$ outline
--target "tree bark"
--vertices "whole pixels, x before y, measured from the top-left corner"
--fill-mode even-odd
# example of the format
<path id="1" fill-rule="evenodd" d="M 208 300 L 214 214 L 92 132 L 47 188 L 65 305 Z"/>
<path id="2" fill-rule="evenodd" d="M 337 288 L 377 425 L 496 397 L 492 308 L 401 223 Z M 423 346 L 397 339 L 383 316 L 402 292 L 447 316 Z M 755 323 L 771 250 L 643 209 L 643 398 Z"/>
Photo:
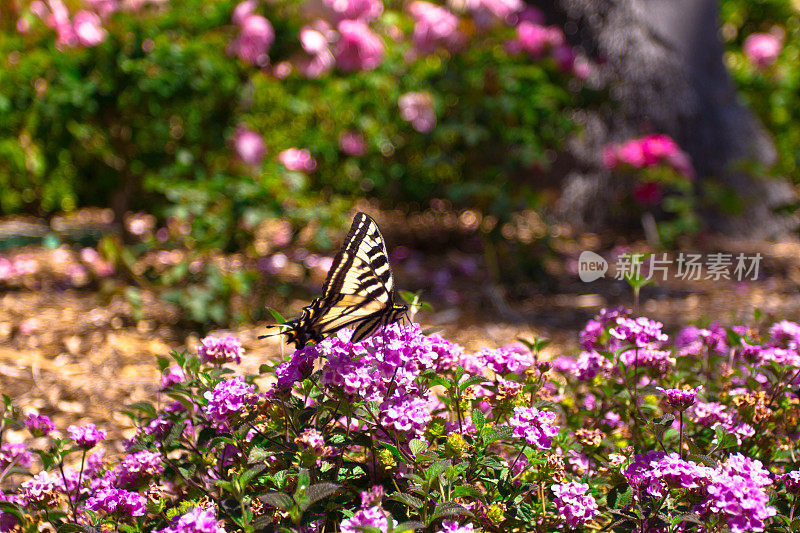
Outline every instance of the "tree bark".
<path id="1" fill-rule="evenodd" d="M 584 126 L 584 135 L 572 142 L 569 148 L 581 166 L 565 177 L 557 210 L 557 216 L 586 229 L 595 229 L 612 224 L 608 210 L 622 185 L 602 166 L 600 159 L 604 145 L 652 133 L 664 133 L 673 137 L 690 156 L 698 177 L 698 199 L 702 202 L 703 180 L 716 179 L 742 199 L 743 209 L 738 214 L 725 213 L 719 209 L 705 208 L 701 212 L 709 230 L 761 238 L 781 235 L 796 227 L 796 218 L 776 215 L 772 209 L 796 201 L 792 187 L 782 179 L 749 174 L 736 167 L 739 162 L 752 161 L 768 167 L 776 161 L 775 148 L 768 134 L 751 111 L 739 102 L 735 87 L 723 64 L 724 48 L 719 36 L 718 5 L 716 0 L 554 0 L 541 8 L 564 28 L 570 42 L 599 63 L 590 81 L 607 88 L 614 105 L 582 113 L 577 118 Z"/>

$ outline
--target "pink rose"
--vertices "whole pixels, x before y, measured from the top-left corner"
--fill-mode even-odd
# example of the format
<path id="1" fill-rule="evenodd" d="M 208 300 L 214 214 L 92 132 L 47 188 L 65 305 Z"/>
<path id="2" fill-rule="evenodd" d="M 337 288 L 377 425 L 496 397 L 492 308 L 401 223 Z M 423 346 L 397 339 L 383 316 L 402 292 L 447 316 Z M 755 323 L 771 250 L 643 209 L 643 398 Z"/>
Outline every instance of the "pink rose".
<path id="1" fill-rule="evenodd" d="M 107 35 L 106 31 L 102 28 L 100 18 L 94 13 L 86 11 L 78 11 L 73 18 L 73 28 L 74 34 L 81 45 L 88 47 L 96 46 L 104 41 Z"/>
<path id="2" fill-rule="evenodd" d="M 266 154 L 267 148 L 262 136 L 257 132 L 249 128 L 242 124 L 238 125 L 233 137 L 233 144 L 238 157 L 244 162 L 250 165 L 255 166 L 259 165 L 262 161 Z"/>
<path id="3" fill-rule="evenodd" d="M 250 14 L 244 17 L 241 26 L 241 30 L 239 35 L 233 43 L 233 51 L 239 58 L 254 65 L 262 66 L 267 64 L 268 60 L 267 52 L 273 43 L 275 36 L 273 28 L 270 22 L 262 16 Z"/>
<path id="4" fill-rule="evenodd" d="M 316 168 L 316 162 L 307 149 L 290 148 L 283 151 L 278 154 L 278 159 L 288 170 L 302 172 L 313 172 Z"/>
<path id="5" fill-rule="evenodd" d="M 339 23 L 338 28 L 340 35 L 336 56 L 337 63 L 343 71 L 372 70 L 381 65 L 384 59 L 385 49 L 382 41 L 364 22 L 352 20 L 344 20 Z"/>
<path id="6" fill-rule="evenodd" d="M 774 64 L 782 49 L 782 44 L 780 39 L 773 35 L 768 33 L 755 33 L 748 36 L 743 43 L 743 51 L 750 62 L 759 69 L 764 69 Z"/>

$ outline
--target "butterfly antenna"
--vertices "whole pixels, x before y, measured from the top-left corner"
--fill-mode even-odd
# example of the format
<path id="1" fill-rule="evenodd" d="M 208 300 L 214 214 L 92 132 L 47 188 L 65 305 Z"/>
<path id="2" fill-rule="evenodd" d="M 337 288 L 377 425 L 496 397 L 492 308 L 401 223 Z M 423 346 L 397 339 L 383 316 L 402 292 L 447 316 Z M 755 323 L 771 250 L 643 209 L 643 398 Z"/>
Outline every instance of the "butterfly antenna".
<path id="1" fill-rule="evenodd" d="M 276 324 L 274 325 L 267 326 L 267 328 L 278 328 L 281 330 L 276 333 L 269 334 L 263 335 L 258 336 L 258 339 L 262 339 L 280 335 L 285 334 L 286 330 L 291 329 L 291 326 L 287 324 Z"/>

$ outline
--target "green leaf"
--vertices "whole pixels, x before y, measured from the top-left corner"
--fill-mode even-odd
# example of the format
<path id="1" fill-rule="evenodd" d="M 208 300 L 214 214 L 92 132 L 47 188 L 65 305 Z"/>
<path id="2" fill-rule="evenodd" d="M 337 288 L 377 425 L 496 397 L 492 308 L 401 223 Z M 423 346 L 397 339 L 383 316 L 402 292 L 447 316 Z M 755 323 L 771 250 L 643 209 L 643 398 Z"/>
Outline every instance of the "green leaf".
<path id="1" fill-rule="evenodd" d="M 276 322 L 276 324 L 280 325 L 286 323 L 286 319 L 276 310 L 270 307 L 265 308 L 272 316 Z"/>
<path id="2" fill-rule="evenodd" d="M 136 402 L 126 406 L 126 408 L 142 412 L 150 418 L 157 418 L 157 412 L 155 408 L 151 403 L 147 402 Z"/>
<path id="3" fill-rule="evenodd" d="M 473 516 L 472 512 L 456 502 L 448 501 L 438 503 L 434 509 L 434 511 L 429 521 L 432 522 L 439 518 L 447 516 Z"/>
<path id="4" fill-rule="evenodd" d="M 479 409 L 473 409 L 471 414 L 471 418 L 473 423 L 479 432 L 482 431 L 485 425 L 485 416 L 483 412 Z"/>
<path id="5" fill-rule="evenodd" d="M 471 485 L 458 485 L 453 489 L 452 496 L 453 498 L 464 497 L 470 497 L 479 498 L 483 496 L 482 492 L 478 488 Z"/>
<path id="6" fill-rule="evenodd" d="M 426 526 L 422 522 L 416 521 L 407 521 L 399 524 L 392 529 L 392 533 L 403 533 L 407 531 L 413 531 L 418 529 L 422 529 Z"/>
<path id="7" fill-rule="evenodd" d="M 428 444 L 425 440 L 419 439 L 413 439 L 409 444 L 409 448 L 411 452 L 415 456 L 424 451 L 428 448 Z"/>
<path id="8" fill-rule="evenodd" d="M 411 508 L 418 511 L 423 507 L 424 503 L 423 501 L 409 494 L 405 493 L 396 492 L 386 498 L 392 500 L 402 503 Z"/>
<path id="9" fill-rule="evenodd" d="M 484 444 L 487 446 L 492 443 L 499 440 L 509 439 L 511 436 L 514 429 L 509 426 L 496 426 L 488 431 L 486 435 L 484 435 Z"/>
<path id="10" fill-rule="evenodd" d="M 480 383 L 485 383 L 489 381 L 485 378 L 481 376 L 470 376 L 470 377 L 458 383 L 458 388 L 459 392 L 462 392 L 472 385 Z"/>
<path id="11" fill-rule="evenodd" d="M 251 480 L 251 479 L 265 470 L 267 465 L 265 464 L 257 464 L 244 472 L 239 478 L 239 482 L 242 489 L 246 488 Z"/>
<path id="12" fill-rule="evenodd" d="M 273 507 L 283 510 L 291 509 L 294 505 L 294 500 L 287 494 L 280 492 L 271 492 L 257 496 L 257 498 L 264 503 Z"/>
<path id="13" fill-rule="evenodd" d="M 327 482 L 319 483 L 309 486 L 306 492 L 306 497 L 308 498 L 310 505 L 329 496 L 337 491 L 342 486 L 338 484 Z"/>
<path id="14" fill-rule="evenodd" d="M 248 464 L 261 463 L 266 462 L 270 457 L 274 457 L 274 452 L 260 447 L 255 447 L 251 449 L 247 459 Z"/>

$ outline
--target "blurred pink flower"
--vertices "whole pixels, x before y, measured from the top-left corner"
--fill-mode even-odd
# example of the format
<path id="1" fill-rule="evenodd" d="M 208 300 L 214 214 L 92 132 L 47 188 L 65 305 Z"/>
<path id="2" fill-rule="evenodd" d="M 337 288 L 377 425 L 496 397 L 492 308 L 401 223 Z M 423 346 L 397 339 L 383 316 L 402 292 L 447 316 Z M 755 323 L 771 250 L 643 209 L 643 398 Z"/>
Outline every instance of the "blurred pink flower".
<path id="1" fill-rule="evenodd" d="M 89 10 L 95 13 L 103 19 L 106 19 L 107 17 L 118 9 L 118 4 L 117 0 L 86 0 Z"/>
<path id="2" fill-rule="evenodd" d="M 258 0 L 244 0 L 235 7 L 232 16 L 233 24 L 242 25 L 247 17 L 254 14 L 258 4 Z"/>
<path id="3" fill-rule="evenodd" d="M 525 21 L 532 22 L 543 26 L 546 20 L 544 13 L 539 9 L 533 6 L 525 6 L 518 14 L 517 18 L 519 22 Z"/>
<path id="4" fill-rule="evenodd" d="M 680 150 L 677 144 L 669 136 L 661 134 L 652 134 L 637 140 L 640 144 L 646 165 L 654 165 L 659 163 L 661 159 L 669 157 Z"/>
<path id="5" fill-rule="evenodd" d="M 78 11 L 73 18 L 73 30 L 78 41 L 82 46 L 91 47 L 95 46 L 101 43 L 105 40 L 107 35 L 106 30 L 102 28 L 100 18 L 94 13 L 87 11 Z"/>
<path id="6" fill-rule="evenodd" d="M 278 79 L 284 79 L 288 77 L 292 70 L 292 64 L 287 61 L 283 61 L 273 66 L 273 75 Z"/>
<path id="7" fill-rule="evenodd" d="M 658 183 L 652 182 L 646 182 L 642 183 L 636 183 L 633 188 L 632 195 L 635 201 L 641 205 L 645 206 L 658 204 L 662 198 L 662 190 Z"/>
<path id="8" fill-rule="evenodd" d="M 359 131 L 350 131 L 342 132 L 339 137 L 339 148 L 346 154 L 353 157 L 358 157 L 363 156 L 366 152 L 366 143 L 364 137 Z"/>
<path id="9" fill-rule="evenodd" d="M 764 69 L 774 64 L 782 49 L 782 41 L 775 36 L 769 33 L 755 33 L 748 36 L 743 43 L 743 51 L 750 62 L 759 69 Z"/>
<path id="10" fill-rule="evenodd" d="M 633 140 L 626 143 L 619 147 L 616 154 L 619 161 L 623 163 L 626 163 L 636 168 L 643 168 L 646 163 L 645 155 L 642 149 L 641 143 L 637 140 Z"/>
<path id="11" fill-rule="evenodd" d="M 303 172 L 313 172 L 316 168 L 316 162 L 307 149 L 290 148 L 283 151 L 278 154 L 278 160 L 289 170 Z"/>
<path id="12" fill-rule="evenodd" d="M 429 93 L 417 92 L 408 92 L 399 97 L 398 103 L 401 118 L 410 123 L 415 130 L 422 133 L 426 133 L 432 131 L 436 124 L 436 115 L 433 106 L 433 99 Z"/>
<path id="13" fill-rule="evenodd" d="M 602 162 L 604 167 L 610 170 L 615 168 L 618 164 L 616 153 L 616 147 L 612 145 L 604 147 L 602 157 Z"/>
<path id="14" fill-rule="evenodd" d="M 377 18 L 383 11 L 383 3 L 379 0 L 323 0 L 325 4 L 333 13 L 335 20 L 342 20 L 346 19 L 353 20 L 361 20 L 369 22 Z"/>
<path id="15" fill-rule="evenodd" d="M 24 34 L 28 32 L 30 28 L 30 21 L 24 17 L 19 17 L 16 22 L 16 28 L 19 33 Z"/>
<path id="16" fill-rule="evenodd" d="M 317 78 L 325 74 L 331 70 L 335 64 L 335 60 L 329 46 L 330 42 L 330 38 L 335 38 L 336 33 L 327 24 L 322 21 L 318 21 L 312 26 L 306 26 L 301 29 L 299 37 L 302 46 L 305 52 L 309 55 L 297 62 L 301 74 L 308 78 Z"/>
<path id="17" fill-rule="evenodd" d="M 338 28 L 340 35 L 336 55 L 336 59 L 340 69 L 344 71 L 369 70 L 375 69 L 384 61 L 385 49 L 381 38 L 371 31 L 365 22 L 351 20 L 344 20 L 339 23 Z"/>
<path id="18" fill-rule="evenodd" d="M 245 16 L 241 24 L 241 30 L 239 35 L 232 44 L 234 53 L 242 60 L 258 66 L 262 66 L 268 64 L 268 58 L 267 53 L 274 41 L 275 36 L 273 28 L 270 22 L 262 16 L 252 14 Z"/>
<path id="19" fill-rule="evenodd" d="M 68 10 L 61 0 L 49 0 L 50 13 L 47 15 L 47 7 L 37 5 L 35 13 L 39 13 L 46 14 L 45 21 L 47 25 L 56 30 L 57 36 L 57 43 L 61 45 L 74 46 L 77 42 L 72 23 L 69 18 L 69 14 Z M 32 11 L 35 9 L 32 4 Z"/>
<path id="20" fill-rule="evenodd" d="M 486 27 L 494 23 L 499 20 L 511 22 L 511 17 L 522 10 L 525 4 L 522 0 L 466 0 L 465 4 L 465 8 L 473 13 L 476 24 L 482 27 Z"/>
<path id="21" fill-rule="evenodd" d="M 415 23 L 413 34 L 414 44 L 419 51 L 425 53 L 431 53 L 438 47 L 452 50 L 460 45 L 463 41 L 463 34 L 458 31 L 459 21 L 458 17 L 445 8 L 423 1 L 414 1 L 409 5 L 408 10 Z"/>
<path id="22" fill-rule="evenodd" d="M 235 150 L 239 158 L 248 165 L 256 166 L 261 163 L 267 152 L 267 148 L 263 138 L 258 132 L 249 128 L 243 124 L 239 124 L 232 138 Z"/>
<path id="23" fill-rule="evenodd" d="M 572 74 L 577 78 L 581 80 L 587 79 L 591 76 L 593 68 L 591 63 L 584 57 L 579 56 L 575 58 L 572 69 Z"/>
<path id="24" fill-rule="evenodd" d="M 543 57 L 546 52 L 564 46 L 564 36 L 562 30 L 555 26 L 544 26 L 534 22 L 528 21 L 521 21 L 516 28 L 517 37 L 508 44 L 508 48 L 511 53 L 516 53 L 522 51 L 528 53 L 532 58 L 537 59 Z"/>

